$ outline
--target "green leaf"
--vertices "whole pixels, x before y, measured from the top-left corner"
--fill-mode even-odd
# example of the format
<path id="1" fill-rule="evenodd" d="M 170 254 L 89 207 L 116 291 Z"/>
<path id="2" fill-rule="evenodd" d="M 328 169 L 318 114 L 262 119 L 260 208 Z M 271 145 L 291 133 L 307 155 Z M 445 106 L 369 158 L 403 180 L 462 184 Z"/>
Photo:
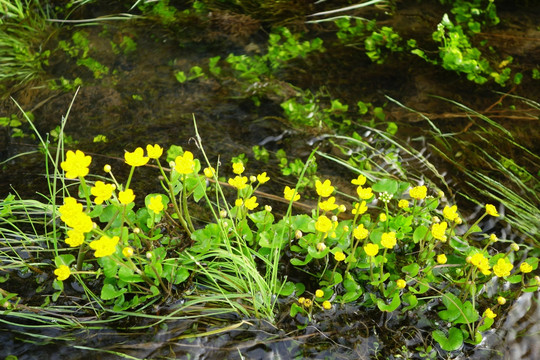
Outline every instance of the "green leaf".
<path id="1" fill-rule="evenodd" d="M 397 192 L 398 188 L 398 182 L 394 180 L 390 179 L 384 179 L 379 181 L 372 186 L 373 191 L 378 192 L 386 192 L 393 195 Z"/>
<path id="2" fill-rule="evenodd" d="M 452 322 L 457 319 L 461 316 L 460 310 L 463 306 L 463 303 L 454 295 L 449 293 L 442 296 L 442 303 L 446 306 L 447 310 L 443 310 L 438 313 L 441 319 L 446 320 L 444 321 Z"/>
<path id="3" fill-rule="evenodd" d="M 480 332 L 486 331 L 486 330 L 490 329 L 494 322 L 494 319 L 491 318 L 485 317 L 482 325 L 477 328 L 479 329 L 476 329 Z"/>
<path id="4" fill-rule="evenodd" d="M 432 332 L 433 339 L 437 341 L 443 350 L 448 351 L 453 351 L 458 349 L 462 346 L 463 342 L 463 335 L 461 330 L 454 327 L 450 328 L 448 334 L 447 338 L 444 333 L 440 330 L 436 330 Z"/>
<path id="5" fill-rule="evenodd" d="M 186 81 L 187 81 L 187 77 L 183 71 L 177 71 L 179 72 L 175 73 L 175 77 L 178 82 L 183 83 Z"/>
<path id="6" fill-rule="evenodd" d="M 141 282 L 142 281 L 142 277 L 140 275 L 136 274 L 130 269 L 126 267 L 122 266 L 118 271 L 118 275 L 119 279 L 127 283 Z"/>
<path id="7" fill-rule="evenodd" d="M 118 264 L 109 256 L 105 257 L 102 257 L 98 259 L 98 263 L 100 264 L 103 269 L 105 277 L 110 278 L 114 278 L 116 275 L 118 267 Z"/>
<path id="8" fill-rule="evenodd" d="M 359 297 L 361 296 L 363 292 L 361 286 L 357 284 L 355 280 L 353 278 L 349 273 L 347 273 L 343 282 L 343 285 L 346 291 L 346 292 L 342 297 L 342 302 L 346 303 L 349 302 L 355 301 Z"/>
<path id="9" fill-rule="evenodd" d="M 407 293 L 403 295 L 403 298 L 404 302 L 408 303 L 409 305 L 403 308 L 402 311 L 404 312 L 411 309 L 415 308 L 418 304 L 418 300 L 416 296 L 413 294 L 411 293 Z"/>
<path id="10" fill-rule="evenodd" d="M 390 304 L 386 304 L 382 299 L 377 299 L 377 304 L 378 308 L 382 311 L 391 312 L 397 309 L 401 303 L 399 292 L 395 292 L 393 296 L 392 300 Z"/>
<path id="11" fill-rule="evenodd" d="M 110 300 L 116 298 L 121 295 L 127 291 L 128 290 L 124 288 L 120 290 L 118 290 L 111 284 L 105 284 L 102 289 L 101 294 L 101 298 L 104 300 Z"/>
<path id="12" fill-rule="evenodd" d="M 506 282 L 507 281 L 512 284 L 520 283 L 522 280 L 522 274 L 518 274 L 516 275 L 510 276 L 506 278 Z"/>
<path id="13" fill-rule="evenodd" d="M 301 259 L 294 258 L 290 260 L 291 264 L 295 266 L 301 266 L 305 265 L 311 261 L 312 259 L 312 257 L 308 254 L 305 259 L 304 261 L 300 260 Z"/>
<path id="14" fill-rule="evenodd" d="M 291 306 L 290 312 L 290 316 L 294 318 L 298 313 L 300 313 L 305 314 L 305 309 L 304 309 L 299 305 L 295 303 L 294 302 Z"/>
<path id="15" fill-rule="evenodd" d="M 420 268 L 419 264 L 415 263 L 412 263 L 412 264 L 402 267 L 402 271 L 406 273 L 411 277 L 415 277 L 418 273 Z"/>
<path id="16" fill-rule="evenodd" d="M 54 260 L 56 267 L 58 267 L 62 265 L 70 266 L 71 263 L 75 262 L 75 258 L 73 255 L 69 254 L 63 254 L 65 255 L 60 255 L 56 256 Z"/>
<path id="17" fill-rule="evenodd" d="M 296 287 L 294 283 L 290 281 L 287 281 L 281 288 L 279 292 L 279 295 L 284 296 L 286 297 L 291 295 L 296 289 Z"/>
<path id="18" fill-rule="evenodd" d="M 302 283 L 296 283 L 295 286 L 295 295 L 298 296 L 302 295 L 305 291 L 305 285 Z"/>
<path id="19" fill-rule="evenodd" d="M 298 215 L 292 218 L 292 228 L 295 230 L 300 230 L 303 232 L 313 232 L 315 231 L 313 219 L 310 216 L 306 215 Z"/>
<path id="20" fill-rule="evenodd" d="M 428 233 L 428 229 L 426 226 L 422 225 L 420 225 L 420 226 L 416 228 L 413 234 L 413 239 L 414 243 L 418 243 L 420 241 L 425 238 L 426 234 Z"/>

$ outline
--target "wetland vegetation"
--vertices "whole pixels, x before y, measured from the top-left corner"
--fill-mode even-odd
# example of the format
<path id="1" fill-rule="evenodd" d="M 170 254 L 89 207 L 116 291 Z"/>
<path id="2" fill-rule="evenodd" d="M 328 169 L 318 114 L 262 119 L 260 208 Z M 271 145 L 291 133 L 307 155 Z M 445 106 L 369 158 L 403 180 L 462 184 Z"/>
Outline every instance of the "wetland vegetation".
<path id="1" fill-rule="evenodd" d="M 264 0 L 144 1 L 79 1 L 0 0 L 0 105 L 0 167 L 0 291 L 2 355 L 8 360 L 37 357 L 162 359 L 175 358 L 351 358 L 418 359 L 527 357 L 535 351 L 539 277 L 540 160 L 538 144 L 540 53 L 539 6 L 531 2 L 487 1 L 268 1 Z"/>

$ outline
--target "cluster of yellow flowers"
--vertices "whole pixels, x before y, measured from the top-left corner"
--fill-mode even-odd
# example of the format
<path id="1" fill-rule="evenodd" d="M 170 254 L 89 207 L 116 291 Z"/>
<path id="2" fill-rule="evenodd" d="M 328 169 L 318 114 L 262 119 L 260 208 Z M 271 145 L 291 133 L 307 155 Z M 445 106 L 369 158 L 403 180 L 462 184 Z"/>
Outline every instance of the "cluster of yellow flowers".
<path id="1" fill-rule="evenodd" d="M 84 242 L 85 234 L 90 232 L 93 228 L 94 225 L 91 218 L 83 210 L 83 205 L 77 202 L 75 198 L 69 197 L 64 199 L 64 204 L 59 208 L 59 212 L 61 215 L 61 219 L 67 226 L 73 228 L 67 232 L 68 236 L 65 241 L 71 247 L 75 247 L 79 246 Z"/>
<path id="2" fill-rule="evenodd" d="M 62 220 L 69 228 L 65 242 L 71 247 L 77 247 L 83 245 L 87 233 L 91 232 L 95 227 L 90 216 L 84 210 L 82 204 L 77 202 L 76 198 L 68 197 L 64 199 L 64 204 L 58 209 Z M 65 172 L 65 177 L 69 179 L 79 178 L 82 184 L 86 187 L 85 176 L 89 173 L 92 157 L 79 150 L 71 151 L 66 152 L 66 159 L 61 163 L 61 167 Z M 133 167 L 145 166 L 150 159 L 157 159 L 163 154 L 163 148 L 157 145 L 147 145 L 147 156 L 144 156 L 144 150 L 139 147 L 132 152 L 126 152 L 124 157 L 127 164 Z M 110 237 L 102 234 L 100 238 L 89 243 L 89 247 L 95 251 L 95 257 L 102 257 L 111 255 L 116 251 L 116 247 L 120 240 L 118 236 Z M 94 202 L 97 206 L 109 200 L 115 195 L 116 185 L 97 180 L 90 189 L 90 193 L 94 198 Z M 126 189 L 118 192 L 118 203 L 125 205 L 132 203 L 136 195 L 126 185 Z M 148 208 L 156 214 L 162 212 L 164 207 L 161 195 L 151 197 Z M 69 267 L 61 264 L 55 271 L 58 280 L 62 281 L 68 278 L 71 273 Z M 177 162 L 185 169 L 194 166 L 177 158 Z M 107 173 L 111 173 L 111 166 L 106 164 L 103 170 Z M 186 160 L 190 158 L 189 151 L 184 154 Z"/>

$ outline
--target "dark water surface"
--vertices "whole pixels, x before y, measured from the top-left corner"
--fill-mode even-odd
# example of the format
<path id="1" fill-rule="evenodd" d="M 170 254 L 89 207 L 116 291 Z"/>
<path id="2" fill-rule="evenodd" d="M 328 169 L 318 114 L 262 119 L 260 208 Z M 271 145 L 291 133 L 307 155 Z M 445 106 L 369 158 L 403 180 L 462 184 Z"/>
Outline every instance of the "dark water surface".
<path id="1" fill-rule="evenodd" d="M 284 148 L 291 156 L 305 159 L 313 147 L 313 141 L 320 138 L 321 133 L 292 126 L 283 121 L 278 99 L 264 98 L 259 108 L 234 86 L 234 80 L 199 79 L 181 84 L 175 80 L 174 71 L 186 71 L 209 57 L 250 51 L 264 40 L 264 34 L 256 33 L 243 40 L 209 39 L 203 34 L 195 41 L 192 34 L 182 35 L 143 23 L 135 26 L 122 23 L 113 23 L 103 27 L 85 27 L 92 44 L 90 55 L 109 67 L 111 72 L 101 80 L 95 80 L 87 69 L 77 66 L 59 50 L 54 55 L 48 70 L 51 77 L 82 78 L 84 83 L 73 103 L 65 131 L 80 143 L 75 147 L 95 156 L 91 172 L 98 173 L 105 163 L 111 164 L 118 178 L 128 176 L 123 161 L 124 150 L 132 151 L 137 147 L 157 143 L 166 148 L 174 144 L 201 155 L 192 138 L 195 134 L 193 120 L 195 116 L 205 150 L 213 162 L 219 158 L 224 165 L 238 153 L 250 154 L 251 146 L 259 144 L 272 151 Z M 314 358 L 320 359 L 419 358 L 414 349 L 426 346 L 433 319 L 422 317 L 399 318 L 391 314 L 369 313 L 363 308 L 347 305 L 319 315 L 305 330 L 296 330 L 298 323 L 287 315 L 290 304 L 283 303 L 279 327 L 254 319 L 241 319 L 233 315 L 216 316 L 203 320 L 171 320 L 148 329 L 132 330 L 150 322 L 143 319 L 134 319 L 132 324 L 122 324 L 117 328 L 84 329 L 64 332 L 47 327 L 42 329 L 31 323 L 26 328 L 8 323 L 20 324 L 20 320 L 3 314 L 0 332 L 0 355 L 14 355 L 22 359 L 120 359 L 116 352 L 136 358 L 161 359 L 175 358 L 204 359 L 267 359 Z M 453 74 L 430 74 L 431 69 L 422 72 L 415 68 L 414 60 L 404 68 L 392 63 L 380 69 L 352 52 L 321 54 L 288 69 L 283 75 L 297 87 L 316 89 L 324 85 L 332 96 L 352 102 L 359 99 L 382 103 L 386 94 L 422 111 L 442 114 L 449 105 L 426 96 L 430 93 L 446 96 L 471 92 L 479 97 L 472 105 L 485 108 L 497 100 L 498 95 L 483 93 Z M 475 348 L 466 347 L 451 358 L 468 359 L 534 359 L 540 352 L 538 292 L 522 296 L 496 324 L 498 328 L 487 333 L 483 342 Z M 39 131 L 44 134 L 59 124 L 74 97 L 74 92 L 65 93 L 38 88 L 31 88 L 13 96 L 25 110 L 33 110 Z M 12 186 L 23 194 L 47 193 L 42 154 L 35 154 L 16 159 L 6 165 L 0 178 L 0 197 L 9 194 Z M 396 121 L 409 139 L 425 125 L 411 121 L 410 113 L 397 106 L 388 105 L 387 112 L 390 120 Z M 5 141 L 0 150 L 4 159 L 36 148 L 29 139 L 17 140 L 4 135 Z M 279 188 L 294 183 L 292 179 L 279 176 L 275 160 L 266 165 L 251 159 L 247 166 L 255 172 L 268 170 Z M 110 42 L 122 34 L 133 36 L 138 47 L 132 54 L 116 55 L 111 52 Z M 155 173 L 150 169 L 137 171 L 134 178 L 135 186 L 147 192 L 158 186 L 153 180 Z M 527 122 L 515 131 L 523 133 L 523 140 L 538 150 L 538 128 Z M 243 322 L 237 329 L 226 332 L 185 339 L 180 337 L 185 334 L 217 330 Z M 339 177 L 342 170 L 321 160 L 320 175 Z M 460 177 L 448 168 L 444 175 L 448 184 L 458 186 Z M 447 126 L 461 128 L 467 125 L 467 118 L 460 118 Z M 60 31 L 58 39 L 70 39 L 71 31 L 67 28 Z M 96 135 L 107 135 L 108 143 L 92 143 Z M 158 310 L 167 314 L 176 307 L 173 301 Z M 325 151 L 332 151 L 332 146 L 324 140 L 316 141 Z M 6 103 L 5 114 L 15 111 L 13 104 Z M 520 237 L 509 229 L 507 238 L 516 240 Z M 421 146 L 429 152 L 429 140 Z M 503 225 L 487 224 L 500 229 Z M 358 69 L 347 72 L 353 65 Z M 472 205 L 468 212 L 475 213 Z"/>

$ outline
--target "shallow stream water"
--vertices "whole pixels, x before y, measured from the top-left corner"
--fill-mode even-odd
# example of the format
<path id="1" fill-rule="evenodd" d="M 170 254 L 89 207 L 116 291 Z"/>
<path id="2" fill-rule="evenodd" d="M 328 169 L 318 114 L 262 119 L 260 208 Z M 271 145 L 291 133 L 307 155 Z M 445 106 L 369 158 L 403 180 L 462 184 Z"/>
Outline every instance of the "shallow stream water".
<path id="1" fill-rule="evenodd" d="M 192 138 L 195 134 L 193 122 L 195 118 L 205 149 L 211 160 L 225 163 L 240 153 L 250 154 L 252 145 L 263 145 L 272 152 L 282 148 L 292 157 L 306 158 L 315 143 L 328 152 L 336 151 L 319 131 L 295 127 L 284 121 L 278 99 L 264 99 L 259 107 L 229 84 L 210 78 L 178 83 L 174 76 L 174 71 L 185 70 L 211 56 L 248 52 L 259 47 L 265 34 L 255 33 L 250 37 L 233 41 L 220 37 L 211 41 L 203 36 L 195 42 L 160 28 L 111 22 L 110 25 L 83 28 L 91 41 L 90 55 L 109 67 L 109 74 L 98 80 L 59 50 L 54 53 L 48 73 L 49 77 L 82 78 L 84 84 L 73 101 L 65 131 L 80 143 L 76 147 L 94 156 L 97 170 L 106 162 L 119 169 L 118 177 L 128 176 L 120 172 L 124 150 L 132 151 L 135 147 L 157 143 L 166 148 L 174 144 L 201 155 Z M 381 356 L 388 358 L 418 358 L 414 348 L 426 346 L 426 334 L 431 328 L 429 318 L 398 318 L 390 314 L 374 315 L 352 305 L 346 305 L 322 316 L 302 330 L 296 330 L 296 320 L 287 318 L 289 304 L 283 303 L 282 321 L 275 327 L 263 321 L 232 316 L 214 316 L 204 320 L 172 320 L 147 329 L 129 330 L 152 322 L 140 318 L 117 327 L 66 331 L 42 329 L 32 324 L 25 327 L 5 323 L 0 331 L 1 354 L 14 355 L 21 359 L 53 359 L 118 358 L 118 352 L 135 358 L 246 359 L 278 359 L 301 358 L 366 359 Z M 422 111 L 442 113 L 438 107 L 448 108 L 448 104 L 428 97 L 433 92 L 443 96 L 470 91 L 473 86 L 446 74 L 431 76 L 414 68 L 404 69 L 393 63 L 382 69 L 354 57 L 354 52 L 319 54 L 284 71 L 284 76 L 296 86 L 313 89 L 325 86 L 332 96 L 349 100 L 362 93 L 364 101 L 379 101 L 388 95 L 410 106 L 424 107 Z M 522 296 L 500 320 L 497 329 L 486 334 L 484 341 L 475 348 L 467 347 L 456 354 L 457 358 L 490 359 L 533 359 L 540 352 L 538 292 Z M 59 124 L 74 96 L 74 92 L 51 91 L 41 87 L 28 89 L 14 96 L 24 109 L 33 111 L 38 129 L 45 134 Z M 4 197 L 12 186 L 23 194 L 47 191 L 40 153 L 13 160 L 5 168 L 0 180 L 0 196 Z M 404 140 L 412 141 L 426 124 L 412 121 L 409 113 L 399 107 L 388 105 L 388 118 L 397 122 Z M 30 141 L 5 137 L 6 143 L 0 150 L 5 158 L 36 148 Z M 295 181 L 279 175 L 275 159 L 267 165 L 250 158 L 247 166 L 262 171 L 269 169 L 280 188 Z M 137 48 L 133 53 L 114 55 L 110 43 L 125 35 L 136 39 Z M 152 170 L 136 173 L 136 185 L 147 191 L 153 191 Z M 537 150 L 538 129 L 529 123 L 517 129 Z M 320 174 L 338 182 L 342 171 L 321 160 Z M 235 330 L 200 337 L 180 338 L 187 333 L 210 331 L 241 323 Z M 459 177 L 449 166 L 443 174 L 448 185 L 460 187 Z M 478 93 L 478 101 L 467 104 L 486 107 L 499 97 Z M 177 304 L 173 301 L 152 310 L 161 313 L 172 312 Z M 518 235 L 500 224 L 485 224 L 506 231 L 509 239 L 519 239 Z M 69 39 L 75 29 L 62 28 L 57 39 Z M 462 118 L 447 126 L 459 128 L 467 125 L 467 118 Z M 97 135 L 105 135 L 109 142 L 91 142 Z M 421 145 L 423 152 L 429 153 L 430 138 Z M 6 103 L 5 113 L 14 112 L 14 105 Z M 477 210 L 470 204 L 469 214 Z M 11 317 L 3 315 L 3 319 L 9 323 Z"/>

